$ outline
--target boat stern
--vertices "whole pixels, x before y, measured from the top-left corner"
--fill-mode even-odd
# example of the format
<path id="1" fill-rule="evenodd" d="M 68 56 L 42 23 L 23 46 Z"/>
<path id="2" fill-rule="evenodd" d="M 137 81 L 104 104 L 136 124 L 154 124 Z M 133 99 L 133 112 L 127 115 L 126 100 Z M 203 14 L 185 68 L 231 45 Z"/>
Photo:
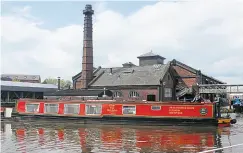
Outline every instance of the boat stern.
<path id="1" fill-rule="evenodd" d="M 237 120 L 230 117 L 226 117 L 228 118 L 218 118 L 218 125 L 221 126 L 231 126 L 229 125 L 234 124 L 238 121 Z"/>

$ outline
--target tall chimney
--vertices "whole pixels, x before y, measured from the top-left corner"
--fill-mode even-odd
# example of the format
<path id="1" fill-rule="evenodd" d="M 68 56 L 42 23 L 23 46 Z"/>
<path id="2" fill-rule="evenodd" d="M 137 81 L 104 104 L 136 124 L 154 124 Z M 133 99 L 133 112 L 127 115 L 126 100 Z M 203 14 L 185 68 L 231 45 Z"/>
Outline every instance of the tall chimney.
<path id="1" fill-rule="evenodd" d="M 88 88 L 89 81 L 90 82 L 93 78 L 93 49 L 92 32 L 92 15 L 94 14 L 94 10 L 92 10 L 92 6 L 88 4 L 85 6 L 85 10 L 83 10 L 83 14 L 85 15 L 84 20 L 84 31 L 83 46 L 83 50 L 82 67 L 81 85 L 81 88 Z"/>

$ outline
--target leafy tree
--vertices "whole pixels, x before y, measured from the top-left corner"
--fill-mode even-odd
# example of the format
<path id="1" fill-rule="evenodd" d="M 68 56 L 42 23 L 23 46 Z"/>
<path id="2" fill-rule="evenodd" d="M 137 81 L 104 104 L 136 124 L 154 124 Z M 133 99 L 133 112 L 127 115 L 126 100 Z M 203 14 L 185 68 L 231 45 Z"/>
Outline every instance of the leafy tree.
<path id="1" fill-rule="evenodd" d="M 60 88 L 63 89 L 67 89 L 72 87 L 72 82 L 70 80 L 66 80 L 62 79 L 60 81 Z M 58 85 L 58 79 L 56 78 L 47 78 L 41 83 L 44 84 L 51 84 Z"/>

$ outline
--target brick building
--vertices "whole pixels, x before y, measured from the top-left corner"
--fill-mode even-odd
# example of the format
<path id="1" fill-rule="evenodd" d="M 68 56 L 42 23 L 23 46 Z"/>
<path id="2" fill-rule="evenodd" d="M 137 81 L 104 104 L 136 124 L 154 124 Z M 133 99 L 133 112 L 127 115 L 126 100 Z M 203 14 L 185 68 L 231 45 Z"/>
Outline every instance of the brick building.
<path id="1" fill-rule="evenodd" d="M 165 58 L 152 52 L 147 53 L 140 56 L 138 56 L 139 62 L 138 66 L 130 62 L 124 63 L 121 67 L 101 68 L 103 67 L 94 68 L 93 65 L 92 21 L 92 16 L 94 12 L 91 5 L 86 5 L 85 9 L 83 12 L 85 16 L 84 25 L 83 55 L 82 66 L 82 72 L 80 72 L 72 78 L 73 80 L 73 85 L 74 89 L 101 89 L 105 88 L 111 90 L 115 99 L 135 100 L 164 101 L 176 100 L 178 98 L 193 98 L 197 91 L 196 84 L 204 83 L 205 84 L 222 84 L 223 82 L 208 76 L 193 68 L 176 60 L 174 60 L 164 63 Z M 205 98 L 213 98 L 214 95 L 205 95 Z"/>

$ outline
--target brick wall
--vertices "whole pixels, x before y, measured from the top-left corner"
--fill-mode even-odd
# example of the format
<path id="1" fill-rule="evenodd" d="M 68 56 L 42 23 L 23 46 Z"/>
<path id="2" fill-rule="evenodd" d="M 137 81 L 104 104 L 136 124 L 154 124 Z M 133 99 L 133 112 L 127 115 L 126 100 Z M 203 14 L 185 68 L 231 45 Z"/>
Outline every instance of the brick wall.
<path id="1" fill-rule="evenodd" d="M 159 96 L 158 89 L 134 89 L 130 88 L 132 89 L 126 89 L 116 90 L 112 90 L 113 93 L 117 91 L 122 93 L 122 97 L 118 98 L 114 98 L 117 99 L 132 100 L 147 100 L 147 95 L 155 95 L 156 97 L 156 101 L 160 100 L 159 99 Z M 140 97 L 129 97 L 129 95 L 130 91 L 134 91 L 138 92 L 139 96 Z"/>

